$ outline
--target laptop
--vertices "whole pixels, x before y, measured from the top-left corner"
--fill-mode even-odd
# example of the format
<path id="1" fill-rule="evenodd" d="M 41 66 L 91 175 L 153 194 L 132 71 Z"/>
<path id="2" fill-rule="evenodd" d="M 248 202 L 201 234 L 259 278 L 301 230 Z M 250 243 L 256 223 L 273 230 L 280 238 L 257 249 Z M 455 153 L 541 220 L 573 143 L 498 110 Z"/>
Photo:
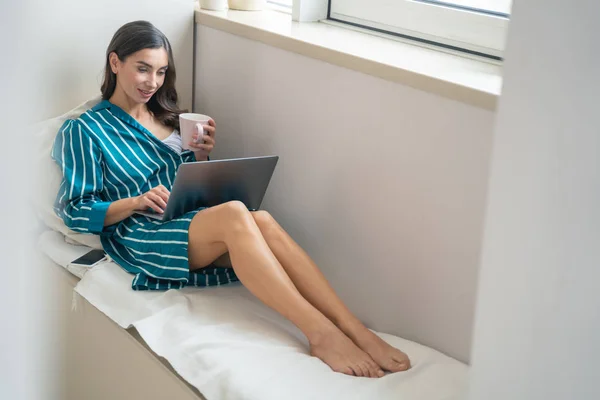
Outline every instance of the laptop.
<path id="1" fill-rule="evenodd" d="M 183 163 L 179 166 L 166 208 L 162 214 L 151 211 L 136 213 L 162 221 L 168 221 L 200 207 L 210 207 L 230 201 L 237 200 L 245 204 L 250 211 L 258 210 L 262 202 L 279 157 L 275 156 L 266 156 L 262 157 L 255 157 Z"/>

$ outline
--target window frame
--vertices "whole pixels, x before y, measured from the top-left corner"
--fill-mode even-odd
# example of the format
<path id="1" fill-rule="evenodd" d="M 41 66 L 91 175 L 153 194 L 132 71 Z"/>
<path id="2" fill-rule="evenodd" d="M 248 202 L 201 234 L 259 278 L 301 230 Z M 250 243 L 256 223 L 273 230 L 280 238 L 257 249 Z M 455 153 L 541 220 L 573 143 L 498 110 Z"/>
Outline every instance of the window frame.
<path id="1" fill-rule="evenodd" d="M 501 61 L 506 41 L 506 34 L 509 22 L 509 15 L 497 12 L 486 12 L 468 7 L 450 5 L 451 0 L 444 0 L 440 3 L 430 0 L 369 0 L 369 4 L 366 8 L 359 0 L 328 0 L 327 19 L 404 38 L 410 39 Z"/>

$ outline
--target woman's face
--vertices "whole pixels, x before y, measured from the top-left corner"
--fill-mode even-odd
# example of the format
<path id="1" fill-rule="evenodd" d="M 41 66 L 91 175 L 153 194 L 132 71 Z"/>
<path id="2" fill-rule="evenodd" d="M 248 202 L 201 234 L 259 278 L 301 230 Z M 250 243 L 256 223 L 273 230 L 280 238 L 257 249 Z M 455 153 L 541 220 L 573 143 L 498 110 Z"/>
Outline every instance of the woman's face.
<path id="1" fill-rule="evenodd" d="M 128 97 L 136 103 L 147 103 L 154 94 L 163 85 L 168 64 L 168 56 L 166 51 L 163 47 L 154 49 L 144 49 L 127 56 L 124 62 L 120 61 L 115 53 L 111 53 L 109 59 L 111 68 L 117 77 L 117 90 L 121 89 Z"/>

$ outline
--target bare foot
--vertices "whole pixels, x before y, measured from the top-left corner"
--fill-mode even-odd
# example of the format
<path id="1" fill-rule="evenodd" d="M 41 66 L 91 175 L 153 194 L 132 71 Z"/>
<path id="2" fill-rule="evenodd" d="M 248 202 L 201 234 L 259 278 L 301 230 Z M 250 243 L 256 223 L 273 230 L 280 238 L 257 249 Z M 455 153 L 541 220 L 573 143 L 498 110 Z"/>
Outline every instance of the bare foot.
<path id="1" fill-rule="evenodd" d="M 359 331 L 361 333 L 350 335 L 359 348 L 366 352 L 382 369 L 392 372 L 398 372 L 408 370 L 411 366 L 408 356 L 403 352 L 390 345 L 374 333 L 363 326 Z"/>
<path id="2" fill-rule="evenodd" d="M 342 332 L 337 327 L 333 326 L 325 332 L 320 333 L 309 338 L 311 349 L 311 355 L 317 357 L 327 364 L 333 371 L 356 376 L 377 378 L 385 375 L 384 373 L 369 355 L 359 348 Z"/>

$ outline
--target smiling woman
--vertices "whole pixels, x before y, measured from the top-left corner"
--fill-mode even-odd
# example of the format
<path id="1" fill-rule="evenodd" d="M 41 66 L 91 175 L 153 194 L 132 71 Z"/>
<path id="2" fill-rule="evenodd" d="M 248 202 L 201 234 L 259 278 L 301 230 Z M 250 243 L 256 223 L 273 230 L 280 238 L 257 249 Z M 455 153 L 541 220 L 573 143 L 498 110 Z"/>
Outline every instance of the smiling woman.
<path id="1" fill-rule="evenodd" d="M 185 286 L 213 286 L 240 280 L 251 293 L 295 324 L 307 336 L 311 354 L 326 363 L 332 370 L 350 375 L 378 378 L 384 375 L 384 371 L 397 372 L 410 369 L 410 360 L 406 354 L 390 345 L 365 327 L 342 302 L 313 261 L 266 211 L 250 212 L 244 203 L 231 201 L 208 208 L 201 207 L 170 220 L 160 222 L 136 212 L 151 208 L 160 213 L 166 206 L 178 168 L 184 162 L 197 161 L 197 151 L 181 151 L 181 146 L 171 146 L 164 139 L 170 137 L 182 141 L 177 131 L 179 127 L 174 65 L 170 45 L 165 36 L 149 22 L 139 21 L 125 25 L 117 31 L 106 52 L 106 74 L 102 89 L 103 101 L 77 118 L 67 120 L 57 135 L 52 154 L 64 174 L 54 209 L 69 228 L 78 232 L 99 235 L 103 248 L 117 264 L 133 275 L 132 288 L 136 290 L 158 290 L 179 289 Z M 209 119 L 202 143 L 189 142 L 190 149 L 210 151 L 214 145 L 215 122 Z M 215 261 L 229 254 L 231 267 L 217 267 Z"/>
<path id="2" fill-rule="evenodd" d="M 178 98 L 175 88 L 176 72 L 170 43 L 164 35 L 150 23 L 143 21 L 136 21 L 124 25 L 116 32 L 107 49 L 104 81 L 101 88 L 103 99 L 108 100 L 114 95 L 117 84 L 117 76 L 124 78 L 119 83 L 127 82 L 128 86 L 122 88 L 126 98 L 137 99 L 141 102 L 146 103 L 148 108 L 160 122 L 173 128 L 178 128 L 178 116 L 182 111 L 177 106 Z"/>

